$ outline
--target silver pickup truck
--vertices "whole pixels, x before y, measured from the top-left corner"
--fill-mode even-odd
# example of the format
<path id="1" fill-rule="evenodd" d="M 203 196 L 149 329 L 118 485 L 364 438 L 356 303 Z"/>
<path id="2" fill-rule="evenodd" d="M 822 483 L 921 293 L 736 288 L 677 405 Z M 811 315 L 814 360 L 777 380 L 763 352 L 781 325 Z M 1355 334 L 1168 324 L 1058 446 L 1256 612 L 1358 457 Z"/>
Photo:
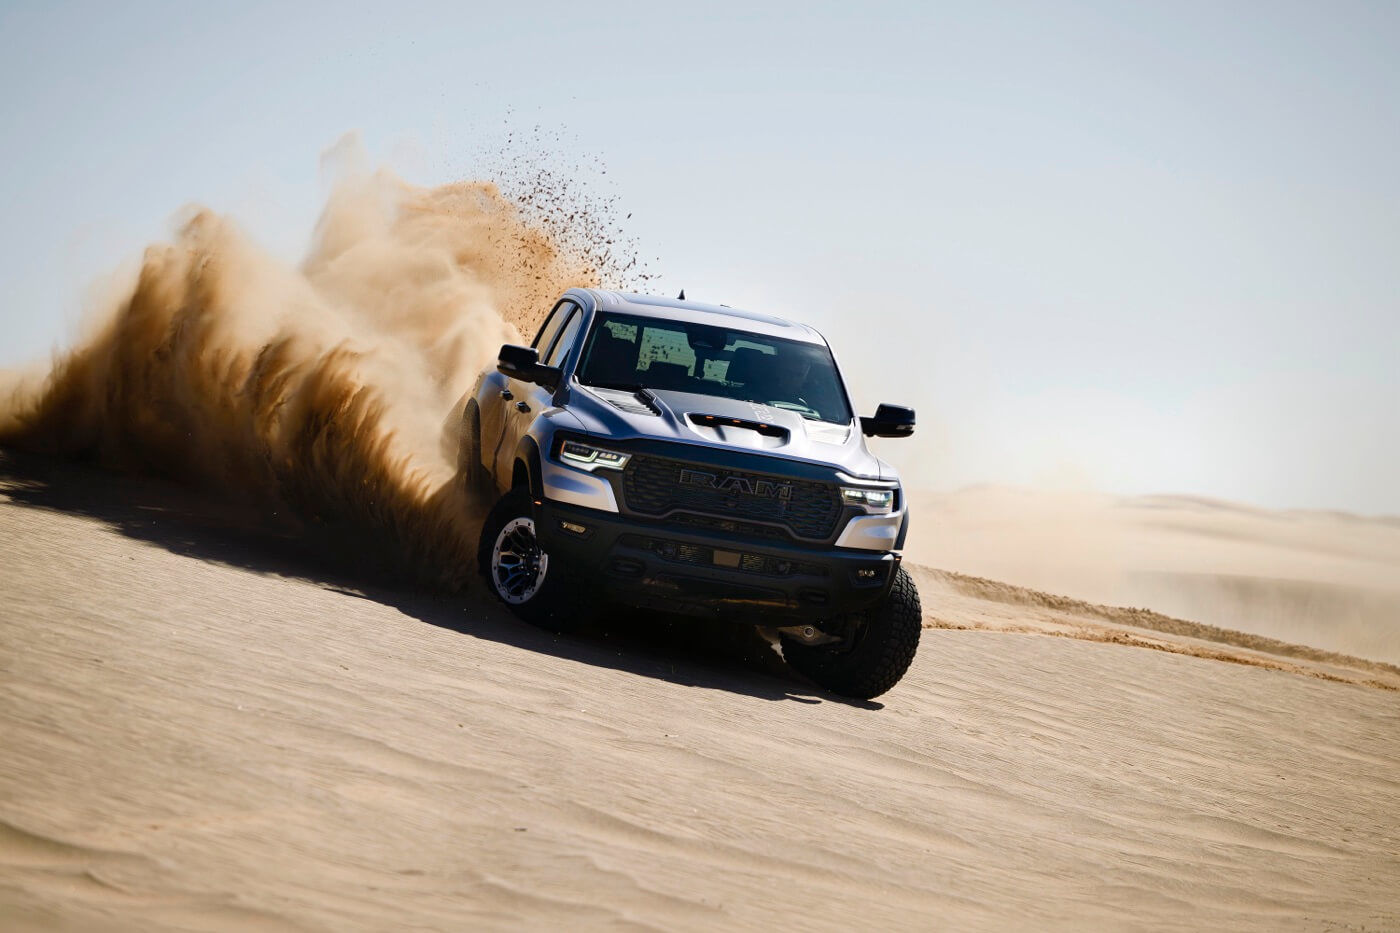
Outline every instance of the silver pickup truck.
<path id="1" fill-rule="evenodd" d="M 529 347 L 504 345 L 495 369 L 482 373 L 464 409 L 459 468 L 473 488 L 494 502 L 479 543 L 481 570 L 492 592 L 524 620 L 559 631 L 574 626 L 608 602 L 776 629 L 788 664 L 827 690 L 868 699 L 887 691 L 902 677 L 915 655 L 922 625 L 918 593 L 900 558 L 910 518 L 897 473 L 867 449 L 864 436 L 904 437 L 913 433 L 914 412 L 881 404 L 873 417 L 855 417 L 832 352 L 819 332 L 798 323 L 721 306 L 591 289 L 572 289 L 560 298 Z"/>

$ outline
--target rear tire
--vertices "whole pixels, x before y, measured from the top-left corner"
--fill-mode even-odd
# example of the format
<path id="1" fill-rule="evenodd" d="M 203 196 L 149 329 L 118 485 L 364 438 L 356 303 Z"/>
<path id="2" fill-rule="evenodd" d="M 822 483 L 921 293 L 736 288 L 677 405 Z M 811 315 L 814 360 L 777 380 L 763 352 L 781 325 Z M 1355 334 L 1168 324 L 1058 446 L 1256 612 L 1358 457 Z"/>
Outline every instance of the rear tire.
<path id="1" fill-rule="evenodd" d="M 790 666 L 817 684 L 835 693 L 859 699 L 871 699 L 891 689 L 905 674 L 916 653 L 922 628 L 920 599 L 912 577 L 901 567 L 897 571 L 889 592 L 879 603 L 859 615 L 846 619 L 848 635 L 840 642 L 808 646 L 785 636 L 782 641 L 783 655 Z"/>
<path id="2" fill-rule="evenodd" d="M 552 562 L 538 542 L 531 501 L 525 490 L 516 488 L 498 501 L 489 514 L 483 527 L 478 550 L 479 568 L 489 591 L 520 618 L 540 628 L 560 633 L 574 631 L 592 621 L 592 600 L 580 598 L 582 588 L 572 573 L 557 561 Z"/>
<path id="3" fill-rule="evenodd" d="M 474 401 L 467 404 L 464 414 L 462 429 L 459 440 L 458 463 L 458 471 L 466 490 L 470 495 L 483 499 L 489 494 L 489 482 L 486 470 L 482 464 L 480 444 L 480 412 Z"/>

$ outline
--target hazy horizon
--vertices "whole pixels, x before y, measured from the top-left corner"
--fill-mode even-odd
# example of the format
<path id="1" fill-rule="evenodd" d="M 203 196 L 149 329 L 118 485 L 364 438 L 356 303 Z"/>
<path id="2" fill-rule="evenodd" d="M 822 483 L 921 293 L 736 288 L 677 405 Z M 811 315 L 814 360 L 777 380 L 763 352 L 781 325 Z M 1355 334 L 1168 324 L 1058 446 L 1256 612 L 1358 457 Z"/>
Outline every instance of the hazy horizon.
<path id="1" fill-rule="evenodd" d="M 979 483 L 1086 487 L 1111 493 L 1197 495 L 1274 507 L 1399 515 L 1400 265 L 1400 77 L 1393 65 L 1400 8 L 1355 4 L 1220 9 L 1209 5 L 955 6 L 709 8 L 699 11 L 559 6 L 468 12 L 447 4 L 404 5 L 389 20 L 337 6 L 249 4 L 219 11 L 165 4 L 13 6 L 0 10 L 0 121 L 11 159 L 1 183 L 1 366 L 19 365 L 71 343 L 87 290 L 169 231 L 172 218 L 193 201 L 230 215 L 278 257 L 302 257 L 326 192 L 318 160 L 346 131 L 359 131 L 372 159 L 425 186 L 478 176 L 537 141 L 583 185 L 612 198 L 656 279 L 653 288 L 809 321 L 831 339 L 862 410 L 888 400 L 919 408 L 916 439 L 879 445 L 913 486 L 947 489 Z"/>

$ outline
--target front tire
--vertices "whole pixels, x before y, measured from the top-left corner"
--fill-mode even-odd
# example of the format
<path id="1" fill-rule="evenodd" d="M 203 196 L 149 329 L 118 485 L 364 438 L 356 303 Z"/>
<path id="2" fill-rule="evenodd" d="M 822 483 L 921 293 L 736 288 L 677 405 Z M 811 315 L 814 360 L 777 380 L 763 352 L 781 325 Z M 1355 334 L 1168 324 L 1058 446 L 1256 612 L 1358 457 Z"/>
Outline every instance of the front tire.
<path id="1" fill-rule="evenodd" d="M 843 638 L 835 643 L 807 645 L 788 637 L 782 639 L 783 656 L 790 666 L 817 684 L 835 693 L 859 699 L 871 699 L 888 691 L 902 678 L 915 657 L 922 628 L 922 619 L 920 599 L 912 577 L 901 567 L 885 597 L 871 609 L 843 620 Z"/>
<path id="2" fill-rule="evenodd" d="M 551 560 L 539 542 L 530 499 L 523 489 L 514 489 L 496 503 L 483 526 L 478 552 L 480 570 L 489 590 L 518 617 L 541 628 L 556 632 L 574 631 L 590 619 L 586 601 L 577 601 L 578 589 L 566 568 Z"/>

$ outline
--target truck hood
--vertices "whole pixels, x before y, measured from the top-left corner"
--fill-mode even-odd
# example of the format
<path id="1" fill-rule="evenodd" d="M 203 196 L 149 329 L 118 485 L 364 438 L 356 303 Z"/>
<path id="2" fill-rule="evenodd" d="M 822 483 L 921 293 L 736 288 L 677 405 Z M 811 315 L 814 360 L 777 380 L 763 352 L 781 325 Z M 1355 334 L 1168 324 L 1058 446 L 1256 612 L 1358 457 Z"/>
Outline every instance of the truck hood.
<path id="1" fill-rule="evenodd" d="M 647 439 L 722 448 L 824 465 L 858 478 L 895 480 L 894 472 L 866 449 L 863 437 L 854 423 L 843 425 L 805 419 L 796 412 L 745 401 L 666 390 L 625 391 L 572 384 L 568 407 L 588 433 L 625 440 Z"/>

